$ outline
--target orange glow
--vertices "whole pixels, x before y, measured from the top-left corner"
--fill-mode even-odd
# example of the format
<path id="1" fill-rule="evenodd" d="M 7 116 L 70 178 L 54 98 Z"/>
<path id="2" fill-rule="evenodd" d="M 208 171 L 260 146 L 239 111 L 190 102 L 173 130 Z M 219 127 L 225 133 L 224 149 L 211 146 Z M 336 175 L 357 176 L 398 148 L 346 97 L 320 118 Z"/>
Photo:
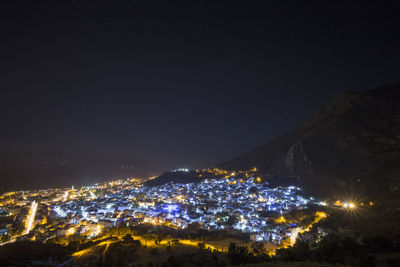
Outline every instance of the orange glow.
<path id="1" fill-rule="evenodd" d="M 76 232 L 75 228 L 72 227 L 70 228 L 66 231 L 66 236 L 72 235 Z"/>
<path id="2" fill-rule="evenodd" d="M 338 199 L 335 203 L 336 206 L 343 206 L 343 203 L 339 200 Z"/>

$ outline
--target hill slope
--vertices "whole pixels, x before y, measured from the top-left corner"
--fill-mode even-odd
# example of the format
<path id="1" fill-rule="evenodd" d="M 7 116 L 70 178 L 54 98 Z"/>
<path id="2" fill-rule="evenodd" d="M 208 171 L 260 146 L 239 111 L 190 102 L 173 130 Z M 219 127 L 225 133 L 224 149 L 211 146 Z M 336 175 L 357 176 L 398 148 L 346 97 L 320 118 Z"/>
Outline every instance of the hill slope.
<path id="1" fill-rule="evenodd" d="M 376 191 L 381 190 L 393 192 L 398 192 L 400 188 L 400 169 L 396 163 L 400 161 L 400 84 L 391 84 L 361 93 L 349 92 L 341 95 L 324 107 L 316 112 L 305 122 L 289 133 L 230 161 L 221 164 L 216 167 L 227 169 L 246 169 L 256 166 L 261 169 L 263 173 L 270 175 L 279 175 L 283 177 L 297 177 L 300 184 L 310 188 L 314 191 L 319 190 L 337 192 L 350 186 L 369 190 L 373 186 Z M 374 186 L 379 184 L 379 188 Z"/>
<path id="2" fill-rule="evenodd" d="M 154 186 L 159 186 L 170 182 L 177 183 L 183 183 L 183 184 L 196 182 L 200 182 L 202 179 L 197 172 L 193 171 L 187 171 L 189 172 L 181 171 L 168 171 L 153 179 L 145 182 L 144 185 L 147 186 L 153 187 Z"/>

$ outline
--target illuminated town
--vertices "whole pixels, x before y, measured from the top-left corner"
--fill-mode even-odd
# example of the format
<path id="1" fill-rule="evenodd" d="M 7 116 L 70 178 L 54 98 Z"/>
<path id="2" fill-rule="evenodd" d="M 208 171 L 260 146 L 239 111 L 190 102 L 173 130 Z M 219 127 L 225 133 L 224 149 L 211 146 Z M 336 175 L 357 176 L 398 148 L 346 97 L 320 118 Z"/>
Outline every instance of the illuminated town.
<path id="1" fill-rule="evenodd" d="M 82 265 L 82 259 L 91 255 L 106 255 L 110 245 L 125 242 L 127 233 L 144 249 L 168 249 L 172 244 L 197 249 L 202 248 L 214 253 L 228 253 L 233 243 L 250 248 L 260 244 L 262 249 L 255 253 L 266 253 L 273 257 L 279 249 L 293 247 L 300 238 L 318 244 L 328 234 L 327 229 L 314 225 L 329 216 L 328 212 L 330 208 L 352 212 L 365 203 L 320 200 L 305 194 L 298 186 L 271 186 L 266 178 L 258 175 L 256 168 L 246 171 L 229 172 L 217 169 L 194 170 L 182 169 L 173 170 L 166 173 L 169 177 L 176 177 L 180 175 L 193 175 L 198 181 L 185 183 L 166 182 L 156 186 L 152 186 L 161 176 L 144 179 L 134 178 L 116 180 L 78 188 L 55 189 L 9 192 L 1 195 L 1 223 L 0 228 L 1 246 L 12 243 L 16 244 L 26 241 L 69 246 L 79 240 L 75 252 L 70 254 L 70 260 Z M 220 236 L 223 231 L 222 239 L 205 241 L 204 236 L 216 233 Z M 170 235 L 162 234 L 167 228 L 175 231 L 166 230 Z M 146 227 L 140 233 L 136 229 Z M 372 201 L 366 206 L 373 206 Z"/>
<path id="2" fill-rule="evenodd" d="M 8 216 L 14 218 L 6 225 L 2 225 L 2 238 L 4 243 L 26 240 L 46 241 L 53 238 L 75 235 L 81 235 L 90 238 L 96 237 L 103 231 L 116 227 L 127 227 L 141 224 L 164 225 L 176 228 L 183 229 L 194 223 L 199 224 L 203 229 L 211 231 L 224 229 L 249 233 L 251 241 L 262 241 L 277 245 L 284 243 L 293 244 L 296 238 L 295 233 L 299 232 L 304 225 L 299 222 L 286 222 L 285 215 L 298 211 L 307 210 L 310 205 L 323 206 L 327 203 L 317 201 L 312 197 L 304 197 L 300 188 L 292 186 L 284 187 L 269 187 L 268 183 L 246 172 L 247 179 L 240 178 L 234 173 L 226 175 L 224 171 L 224 179 L 203 179 L 199 182 L 183 184 L 169 183 L 160 186 L 150 187 L 144 185 L 141 179 L 135 179 L 119 180 L 80 188 L 56 189 L 12 192 L 3 194 L 1 201 L 1 211 L 3 216 Z M 321 218 L 327 216 L 323 213 L 318 214 Z M 184 172 L 189 170 L 180 169 Z"/>

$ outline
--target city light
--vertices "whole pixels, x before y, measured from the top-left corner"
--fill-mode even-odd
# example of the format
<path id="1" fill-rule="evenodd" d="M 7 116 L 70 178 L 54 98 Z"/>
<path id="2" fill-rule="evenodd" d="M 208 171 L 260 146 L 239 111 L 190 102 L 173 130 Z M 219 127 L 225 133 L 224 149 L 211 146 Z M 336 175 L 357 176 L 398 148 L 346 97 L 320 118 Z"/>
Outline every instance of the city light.
<path id="1" fill-rule="evenodd" d="M 301 225 L 298 221 L 294 222 L 290 214 L 300 210 L 303 217 L 310 205 L 320 205 L 324 206 L 326 202 L 302 195 L 301 189 L 295 186 L 286 186 L 272 187 L 263 179 L 253 176 L 255 170 L 229 172 L 217 169 L 195 170 L 196 175 L 204 175 L 205 178 L 198 182 L 184 184 L 176 183 L 169 183 L 152 187 L 146 186 L 141 179 L 118 180 L 86 186 L 79 189 L 51 189 L 39 191 L 16 192 L 13 198 L 13 203 L 9 203 L 9 197 L 5 197 L 5 205 L 17 205 L 22 208 L 31 203 L 26 220 L 25 234 L 31 233 L 35 228 L 35 236 L 43 240 L 47 240 L 56 237 L 82 236 L 88 239 L 94 238 L 115 227 L 134 226 L 142 224 L 162 225 L 178 229 L 186 229 L 192 224 L 197 224 L 202 229 L 210 231 L 216 230 L 229 229 L 249 234 L 251 240 L 261 242 L 269 242 L 278 246 L 295 242 L 296 230 L 292 229 L 299 227 L 298 233 L 308 231 L 316 221 L 308 225 Z M 40 223 L 34 227 L 35 216 L 40 218 Z M 316 218 L 321 219 L 327 214 L 318 214 Z M 37 200 L 39 196 L 41 206 L 39 210 Z M 18 214 L 19 210 L 15 208 L 14 212 Z M 353 207 L 346 202 L 346 206 Z M 83 251 L 75 255 L 82 255 Z M 307 216 L 313 216 L 310 212 Z"/>
<path id="2" fill-rule="evenodd" d="M 355 202 L 350 201 L 348 202 L 343 202 L 342 207 L 343 205 L 343 208 L 351 210 L 356 208 L 357 206 Z"/>
<path id="3" fill-rule="evenodd" d="M 38 203 L 37 205 L 36 201 L 33 201 L 32 203 L 28 214 L 26 227 L 25 234 L 27 234 L 31 231 L 32 225 L 36 214 Z"/>

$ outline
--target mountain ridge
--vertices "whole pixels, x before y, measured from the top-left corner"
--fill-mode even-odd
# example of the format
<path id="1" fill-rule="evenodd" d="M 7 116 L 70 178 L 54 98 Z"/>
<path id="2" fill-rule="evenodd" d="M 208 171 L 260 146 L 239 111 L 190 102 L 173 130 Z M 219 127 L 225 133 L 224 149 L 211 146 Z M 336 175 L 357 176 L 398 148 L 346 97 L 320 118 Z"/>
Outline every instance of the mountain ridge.
<path id="1" fill-rule="evenodd" d="M 315 112 L 304 122 L 290 132 L 229 161 L 221 163 L 217 167 L 230 170 L 241 169 L 248 169 L 255 166 L 267 175 L 296 176 L 300 184 L 304 185 L 314 191 L 339 191 L 343 188 L 357 186 L 364 189 L 374 184 L 372 174 L 385 164 L 400 159 L 400 97 L 400 84 L 390 84 L 362 92 L 347 92 L 340 95 L 326 105 Z M 394 179 L 395 183 L 399 183 L 400 179 Z M 391 185 L 391 190 L 399 187 Z"/>

